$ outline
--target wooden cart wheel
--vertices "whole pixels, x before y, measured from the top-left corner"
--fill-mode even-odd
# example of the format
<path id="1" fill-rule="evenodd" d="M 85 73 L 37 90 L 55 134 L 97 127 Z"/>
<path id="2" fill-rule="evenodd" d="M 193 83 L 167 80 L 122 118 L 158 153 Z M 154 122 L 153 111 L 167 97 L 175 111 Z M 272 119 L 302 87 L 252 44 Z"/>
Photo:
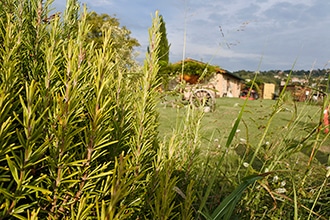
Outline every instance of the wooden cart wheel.
<path id="1" fill-rule="evenodd" d="M 195 107 L 204 107 L 204 110 L 207 111 L 213 111 L 215 107 L 215 99 L 213 95 L 210 90 L 204 89 L 197 89 L 193 91 L 190 97 L 190 104 Z"/>

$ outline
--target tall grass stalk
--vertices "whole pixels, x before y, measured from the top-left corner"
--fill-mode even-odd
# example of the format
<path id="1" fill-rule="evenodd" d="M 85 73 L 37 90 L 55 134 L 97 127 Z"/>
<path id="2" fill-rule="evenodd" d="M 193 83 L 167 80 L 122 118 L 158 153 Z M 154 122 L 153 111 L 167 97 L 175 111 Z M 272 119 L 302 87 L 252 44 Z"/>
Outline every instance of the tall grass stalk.
<path id="1" fill-rule="evenodd" d="M 320 197 L 321 193 L 322 192 L 324 187 L 326 186 L 328 179 L 330 175 L 330 170 L 329 172 L 330 168 L 327 172 L 323 182 L 322 183 L 315 198 L 314 199 L 313 205 L 312 206 L 308 215 L 308 220 L 311 219 L 313 212 L 314 209 Z"/>
<path id="2" fill-rule="evenodd" d="M 284 94 L 284 92 L 289 82 L 292 72 L 293 69 L 297 60 L 295 60 L 295 61 L 290 72 L 288 76 L 288 78 L 281 93 L 279 97 L 280 97 L 277 101 L 271 114 L 268 120 L 263 133 L 258 144 L 250 161 L 248 162 L 252 165 L 253 164 L 255 159 L 259 152 L 262 145 L 263 145 L 264 141 L 269 129 L 273 119 L 274 119 L 274 116 L 282 110 L 280 106 L 281 100 L 283 98 Z"/>
<path id="3" fill-rule="evenodd" d="M 209 184 L 201 202 L 198 212 L 201 213 L 205 206 L 205 204 L 211 192 L 211 190 L 215 181 L 216 177 L 215 173 L 219 171 L 224 161 L 224 159 L 229 151 L 229 147 L 230 147 L 233 141 L 239 125 L 242 119 L 243 113 L 248 101 L 248 99 L 247 98 L 244 102 L 243 106 L 241 108 L 232 128 L 228 137 L 225 145 L 225 149 L 221 156 L 218 160 L 217 164 Z M 247 96 L 248 97 L 249 97 L 254 84 L 257 77 L 257 74 L 255 74 L 254 78 L 252 81 L 251 87 Z M 238 169 L 240 169 L 240 164 Z M 253 163 L 253 158 L 252 161 Z"/>

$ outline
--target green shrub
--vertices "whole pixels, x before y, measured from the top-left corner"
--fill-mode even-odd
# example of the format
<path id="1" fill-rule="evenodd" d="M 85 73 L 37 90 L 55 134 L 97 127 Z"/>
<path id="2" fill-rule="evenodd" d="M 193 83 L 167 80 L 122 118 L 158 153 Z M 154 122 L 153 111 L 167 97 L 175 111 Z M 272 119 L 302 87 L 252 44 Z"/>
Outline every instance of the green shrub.
<path id="1" fill-rule="evenodd" d="M 104 32 L 103 46 L 96 49 L 93 43 L 86 41 L 89 28 L 86 22 L 87 10 L 81 11 L 76 1 L 68 1 L 66 10 L 62 17 L 57 14 L 49 16 L 49 2 L 23 0 L 1 2 L 0 51 L 1 90 L 0 103 L 1 114 L 0 121 L 1 126 L 0 133 L 1 140 L 0 157 L 0 219 L 15 217 L 21 219 L 29 218 L 70 219 L 83 219 L 92 217 L 100 219 L 121 219 L 142 216 L 147 201 L 146 194 L 150 179 L 154 172 L 152 164 L 158 148 L 158 120 L 156 108 L 158 82 L 154 79 L 158 70 L 156 57 L 159 40 L 158 32 L 159 21 L 155 20 L 149 32 L 152 46 L 145 63 L 142 74 L 134 74 L 132 68 L 124 69 L 125 64 L 120 58 L 120 51 L 113 47 L 111 29 Z"/>

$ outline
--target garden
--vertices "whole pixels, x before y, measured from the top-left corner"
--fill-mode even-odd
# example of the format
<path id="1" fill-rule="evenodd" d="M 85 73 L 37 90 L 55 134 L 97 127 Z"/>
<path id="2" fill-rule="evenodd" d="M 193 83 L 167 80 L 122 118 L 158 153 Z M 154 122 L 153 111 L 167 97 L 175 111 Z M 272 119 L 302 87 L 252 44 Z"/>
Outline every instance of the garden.
<path id="1" fill-rule="evenodd" d="M 149 31 L 149 47 L 142 67 L 134 65 L 131 45 L 120 42 L 128 39 L 113 36 L 127 36 L 127 30 L 116 27 L 102 29 L 103 40 L 97 44 L 90 37 L 91 26 L 88 22 L 87 7 L 81 8 L 77 1 L 69 0 L 64 15 L 54 14 L 49 17 L 51 1 L 5 0 L 0 3 L 0 210 L 0 219 L 180 219 L 328 219 L 330 214 L 329 159 L 329 134 L 325 134 L 322 123 L 323 111 L 330 102 L 325 98 L 322 103 L 294 102 L 283 93 L 277 100 L 246 100 L 231 98 L 217 98 L 214 112 L 204 112 L 203 108 L 190 106 L 186 103 L 171 107 L 162 104 L 161 100 L 164 95 L 160 91 L 158 48 L 160 43 L 160 21 L 158 11 L 153 17 Z"/>
<path id="2" fill-rule="evenodd" d="M 190 129 L 198 129 L 199 143 L 197 164 L 200 163 L 195 172 L 202 176 L 198 183 L 204 188 L 214 183 L 208 200 L 209 210 L 221 203 L 221 196 L 226 195 L 235 190 L 233 183 L 237 186 L 248 173 L 267 173 L 265 177 L 246 191 L 246 195 L 242 197 L 237 212 L 244 213 L 248 215 L 238 215 L 237 219 L 263 218 L 270 215 L 275 219 L 293 219 L 299 215 L 314 219 L 306 213 L 313 213 L 320 218 L 327 218 L 329 211 L 326 207 L 329 202 L 316 204 L 315 198 L 302 198 L 305 196 L 328 195 L 329 184 L 326 180 L 329 176 L 330 142 L 328 135 L 321 131 L 322 105 L 308 102 L 295 102 L 283 96 L 281 100 L 244 100 L 237 98 L 217 98 L 216 103 L 216 108 L 214 112 L 203 113 L 202 118 Z M 185 137 L 187 119 L 191 113 L 190 106 L 177 105 L 176 107 L 160 105 L 160 134 L 165 140 L 172 141 L 171 135 L 174 131 L 178 133 L 182 132 L 181 137 Z M 319 216 L 307 207 L 324 207 L 325 214 Z M 183 154 L 187 147 L 183 145 L 181 149 L 174 150 L 178 154 Z M 189 142 L 193 142 L 197 137 L 187 138 L 187 146 Z M 316 188 L 326 190 L 318 195 Z M 317 185 L 307 187 L 307 182 Z M 309 205 L 301 203 L 309 201 Z M 237 120 L 241 121 L 238 125 Z M 245 213 L 248 209 L 249 214 Z"/>

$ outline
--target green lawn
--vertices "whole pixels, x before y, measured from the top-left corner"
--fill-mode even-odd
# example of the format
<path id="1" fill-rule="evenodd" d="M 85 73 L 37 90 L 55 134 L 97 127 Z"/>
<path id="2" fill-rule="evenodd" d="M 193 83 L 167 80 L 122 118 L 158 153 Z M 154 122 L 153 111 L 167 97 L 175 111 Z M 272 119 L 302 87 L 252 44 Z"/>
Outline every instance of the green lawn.
<path id="1" fill-rule="evenodd" d="M 275 145 L 279 141 L 284 141 L 289 145 L 297 145 L 300 143 L 308 144 L 305 140 L 309 134 L 315 135 L 314 129 L 318 127 L 321 113 L 321 107 L 317 105 L 312 105 L 304 103 L 285 103 L 282 107 L 280 112 L 276 113 L 272 120 L 263 142 L 260 144 L 271 144 Z M 202 145 L 206 147 L 211 146 L 221 147 L 225 144 L 234 122 L 240 111 L 243 105 L 245 100 L 234 98 L 218 98 L 216 101 L 216 108 L 214 112 L 206 113 L 203 118 L 201 131 L 203 139 Z M 252 101 L 248 101 L 243 114 L 242 120 L 239 126 L 233 144 L 242 144 L 253 147 L 258 145 L 270 119 L 271 114 L 276 101 L 272 100 L 256 100 Z M 185 109 L 188 105 L 181 108 L 166 107 L 163 105 L 159 108 L 160 114 L 160 135 L 163 137 L 169 136 L 171 132 L 179 123 L 185 113 Z M 329 138 L 322 143 L 323 144 L 318 155 L 322 163 L 327 162 L 330 149 L 330 141 Z M 307 156 L 311 149 L 303 150 Z M 319 139 L 324 139 L 325 135 L 322 133 Z"/>

